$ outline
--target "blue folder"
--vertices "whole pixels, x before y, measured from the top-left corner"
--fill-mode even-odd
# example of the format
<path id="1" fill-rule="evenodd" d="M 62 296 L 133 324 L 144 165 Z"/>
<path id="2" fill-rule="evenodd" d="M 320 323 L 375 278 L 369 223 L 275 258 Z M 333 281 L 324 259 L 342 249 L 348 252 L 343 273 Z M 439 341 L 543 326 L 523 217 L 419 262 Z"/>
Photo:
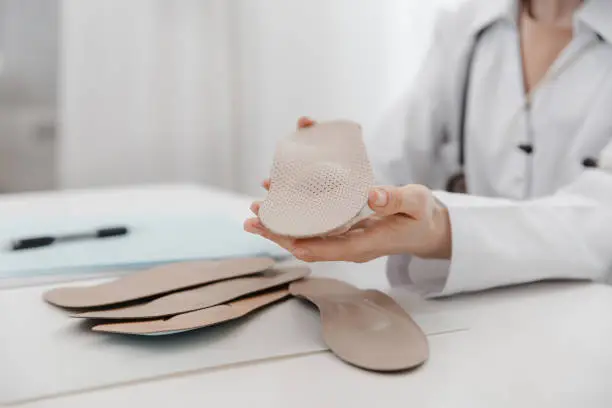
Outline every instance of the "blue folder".
<path id="1" fill-rule="evenodd" d="M 140 216 L 115 216 L 75 217 L 57 219 L 38 217 L 16 220 L 0 219 L 0 277 L 19 277 L 90 272 L 94 271 L 141 268 L 171 262 L 208 259 L 221 259 L 254 256 L 268 256 L 278 259 L 289 257 L 289 253 L 273 243 L 258 236 L 244 232 L 241 221 L 219 214 L 201 213 L 203 214 L 173 215 L 163 214 Z M 128 226 L 130 232 L 127 236 L 57 244 L 41 248 L 18 251 L 10 251 L 11 240 L 32 236 L 61 234 L 93 230 L 116 225 Z"/>

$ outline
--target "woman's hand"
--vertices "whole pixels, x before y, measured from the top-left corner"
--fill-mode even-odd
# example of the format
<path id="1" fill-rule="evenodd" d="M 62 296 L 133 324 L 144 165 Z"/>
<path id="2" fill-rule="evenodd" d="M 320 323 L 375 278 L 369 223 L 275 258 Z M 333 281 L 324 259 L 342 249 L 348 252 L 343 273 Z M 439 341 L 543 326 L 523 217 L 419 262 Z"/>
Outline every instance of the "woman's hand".
<path id="1" fill-rule="evenodd" d="M 319 238 L 297 239 L 277 235 L 266 229 L 256 217 L 246 220 L 244 227 L 247 232 L 260 235 L 274 242 L 289 251 L 297 258 L 306 262 L 333 261 L 366 262 L 379 257 L 396 254 L 410 254 L 423 258 L 449 259 L 451 255 L 451 242 L 450 223 L 447 210 L 435 199 L 429 189 L 420 185 L 407 185 L 402 187 L 377 187 L 369 193 L 368 204 L 375 214 L 355 225 L 347 231 L 337 235 Z M 311 126 L 315 123 L 307 118 L 302 118 L 297 122 L 300 128 Z M 260 204 L 256 202 L 251 205 L 252 212 L 257 216 Z M 269 179 L 263 182 L 264 188 L 269 189 Z"/>

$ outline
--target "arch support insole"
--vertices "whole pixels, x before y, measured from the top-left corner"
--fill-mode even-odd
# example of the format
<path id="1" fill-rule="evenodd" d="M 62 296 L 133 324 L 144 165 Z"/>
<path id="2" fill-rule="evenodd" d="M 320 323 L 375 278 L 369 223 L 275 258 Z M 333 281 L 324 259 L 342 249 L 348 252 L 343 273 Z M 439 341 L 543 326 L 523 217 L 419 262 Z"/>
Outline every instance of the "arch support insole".
<path id="1" fill-rule="evenodd" d="M 314 304 L 319 310 L 324 340 L 332 352 L 341 359 L 355 366 L 374 371 L 396 371 L 409 369 L 421 365 L 428 359 L 429 353 L 427 338 L 420 328 L 404 310 L 389 296 L 377 290 L 361 290 L 341 281 L 325 278 L 307 278 L 289 285 L 289 290 L 292 295 L 303 298 Z"/>
<path id="2" fill-rule="evenodd" d="M 218 261 L 185 262 L 167 264 L 142 271 L 105 283 L 93 286 L 57 288 L 44 294 L 44 298 L 47 302 L 60 307 L 78 309 L 104 307 L 154 297 L 179 290 L 198 286 L 233 278 L 256 274 L 272 267 L 276 263 L 273 259 L 265 257 L 254 258 L 231 259 Z"/>
<path id="3" fill-rule="evenodd" d="M 172 334 L 206 327 L 237 319 L 247 315 L 257 310 L 291 296 L 286 288 L 223 304 L 174 316 L 168 319 L 130 322 L 110 323 L 97 325 L 92 328 L 93 331 L 115 333 L 148 335 L 153 334 Z"/>
<path id="4" fill-rule="evenodd" d="M 73 315 L 73 317 L 102 319 L 144 319 L 174 315 L 218 305 L 236 299 L 240 297 L 283 285 L 306 277 L 310 270 L 306 267 L 287 267 L 285 268 L 272 269 L 253 276 L 231 279 L 213 283 L 200 287 L 163 296 L 148 302 L 126 307 L 107 310 L 85 312 Z"/>
<path id="5" fill-rule="evenodd" d="M 367 204 L 369 190 L 375 181 L 363 140 L 361 127 L 356 123 L 348 121 L 334 121 L 316 124 L 308 128 L 301 129 L 278 142 L 270 177 L 271 184 L 268 193 L 259 210 L 259 217 L 263 225 L 276 234 L 300 238 L 329 235 L 343 230 L 371 213 Z"/>

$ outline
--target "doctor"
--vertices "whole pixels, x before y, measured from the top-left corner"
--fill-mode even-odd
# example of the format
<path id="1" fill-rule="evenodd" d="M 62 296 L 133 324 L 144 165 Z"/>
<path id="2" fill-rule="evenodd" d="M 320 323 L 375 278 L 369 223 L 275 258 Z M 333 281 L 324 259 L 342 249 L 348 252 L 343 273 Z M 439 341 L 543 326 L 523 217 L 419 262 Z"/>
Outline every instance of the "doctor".
<path id="1" fill-rule="evenodd" d="M 269 233 L 255 217 L 245 222 L 245 229 L 274 241 L 304 261 L 365 261 L 388 255 L 388 275 L 393 285 L 411 285 L 432 297 L 554 278 L 605 280 L 612 274 L 612 3 L 608 0 L 468 0 L 458 10 L 438 18 L 432 45 L 413 87 L 385 122 L 385 126 L 370 141 L 369 152 L 381 184 L 370 193 L 369 205 L 377 214 L 338 238 L 295 240 Z M 301 118 L 298 127 L 317 126 L 311 119 Z M 252 209 L 256 215 L 260 205 L 254 202 Z"/>

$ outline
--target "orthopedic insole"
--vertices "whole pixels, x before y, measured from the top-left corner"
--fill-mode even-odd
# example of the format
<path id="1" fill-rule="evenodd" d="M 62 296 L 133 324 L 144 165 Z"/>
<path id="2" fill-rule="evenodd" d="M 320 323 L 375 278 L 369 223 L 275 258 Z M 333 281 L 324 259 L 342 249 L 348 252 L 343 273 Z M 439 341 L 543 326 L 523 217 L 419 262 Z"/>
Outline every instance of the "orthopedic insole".
<path id="1" fill-rule="evenodd" d="M 237 319 L 266 306 L 290 296 L 289 291 L 285 288 L 283 289 L 246 298 L 229 303 L 215 306 L 204 309 L 177 315 L 167 319 L 131 322 L 109 323 L 97 325 L 92 328 L 93 331 L 115 333 L 149 335 L 156 334 L 172 334 L 202 328 Z"/>
<path id="2" fill-rule="evenodd" d="M 291 284 L 289 290 L 292 295 L 306 299 L 319 308 L 323 339 L 332 352 L 341 359 L 355 366 L 374 371 L 399 371 L 416 367 L 424 363 L 429 358 L 429 348 L 426 336 L 420 328 L 404 310 L 391 298 L 382 292 L 374 290 L 361 290 L 341 281 L 325 278 L 308 278 Z"/>
<path id="3" fill-rule="evenodd" d="M 73 314 L 72 317 L 103 319 L 144 319 L 161 317 L 179 314 L 218 305 L 247 295 L 290 283 L 308 276 L 310 272 L 309 267 L 286 267 L 284 268 L 272 269 L 257 275 L 221 281 L 196 288 L 167 295 L 142 304 L 114 309 L 95 311 Z"/>
<path id="4" fill-rule="evenodd" d="M 229 259 L 229 260 L 172 263 L 156 267 L 139 272 L 102 284 L 91 286 L 57 288 L 45 293 L 43 298 L 48 302 L 59 307 L 70 308 L 93 308 L 114 305 L 147 298 L 172 292 L 178 290 L 206 284 L 232 278 L 255 274 L 271 267 L 276 263 L 273 259 L 265 257 L 255 258 Z"/>
<path id="5" fill-rule="evenodd" d="M 374 178 L 363 140 L 361 127 L 357 124 L 349 121 L 332 121 L 301 129 L 278 143 L 270 176 L 270 187 L 267 195 L 261 204 L 258 215 L 261 222 L 268 230 L 280 235 L 301 238 L 328 235 L 342 231 L 372 213 L 367 203 L 369 190 L 373 186 Z"/>

